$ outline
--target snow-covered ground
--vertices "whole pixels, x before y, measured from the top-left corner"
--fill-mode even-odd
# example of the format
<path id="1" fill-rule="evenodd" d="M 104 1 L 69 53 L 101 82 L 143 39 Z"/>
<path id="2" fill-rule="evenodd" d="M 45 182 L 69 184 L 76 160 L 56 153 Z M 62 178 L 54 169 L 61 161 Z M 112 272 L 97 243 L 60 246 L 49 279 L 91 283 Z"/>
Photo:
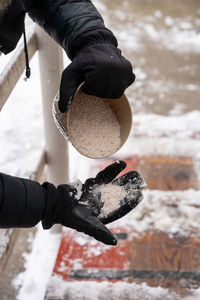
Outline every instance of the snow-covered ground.
<path id="1" fill-rule="evenodd" d="M 16 289 L 20 289 L 16 299 L 23 300 L 27 300 L 44 299 L 47 284 L 54 265 L 60 241 L 60 234 L 52 233 L 48 230 L 43 230 L 40 224 L 37 227 L 37 231 L 34 239 L 30 239 L 31 253 L 23 253 L 25 261 L 25 271 L 21 273 L 13 280 L 13 284 Z"/>
<path id="2" fill-rule="evenodd" d="M 170 300 L 182 300 L 182 296 L 176 294 L 175 292 L 169 293 L 168 289 L 160 287 L 151 287 L 144 283 L 140 284 L 124 282 L 111 283 L 107 281 L 99 282 L 101 283 L 84 281 L 80 282 L 63 282 L 61 278 L 55 276 L 52 280 L 51 287 L 56 286 L 58 291 L 57 295 L 62 299 L 64 299 L 64 295 L 67 295 L 68 299 L 73 300 L 87 300 L 110 299 L 114 300 L 117 299 L 135 299 L 150 300 L 148 299 L 157 300 L 163 300 L 161 299 Z M 198 300 L 200 296 L 200 290 L 195 290 L 193 296 L 185 296 L 184 300 Z M 137 295 L 137 298 L 134 296 Z"/>
<path id="3" fill-rule="evenodd" d="M 13 175 L 29 177 L 33 171 L 42 151 L 44 143 L 40 82 L 38 59 L 37 53 L 31 61 L 32 74 L 30 79 L 26 83 L 23 79 L 23 74 L 0 114 L 0 171 Z M 199 159 L 200 148 L 199 144 L 200 126 L 200 108 L 197 104 L 196 110 L 186 114 L 182 114 L 182 104 L 176 103 L 170 113 L 169 117 L 152 114 L 143 114 L 142 105 L 136 104 L 140 111 L 133 119 L 138 125 L 133 130 L 132 134 L 122 149 L 117 154 L 120 158 L 132 152 L 135 134 L 141 138 L 134 149 L 135 153 L 159 153 L 163 152 L 170 154 L 176 153 L 183 154 L 191 153 L 195 158 Z M 128 53 L 133 49 L 138 52 L 143 48 L 142 39 L 145 35 L 154 42 L 173 52 L 183 52 L 186 56 L 190 51 L 200 53 L 200 37 L 194 26 L 199 20 L 194 24 L 187 18 L 183 19 L 167 16 L 163 17 L 161 10 L 156 10 L 154 16 L 147 16 L 145 22 L 137 20 L 135 26 L 131 26 L 131 18 L 126 26 L 116 26 L 115 31 L 119 38 L 120 45 Z M 132 221 L 137 229 L 144 230 L 151 225 L 155 228 L 173 233 L 177 231 L 182 233 L 195 228 L 199 231 L 198 210 L 193 206 L 189 205 L 190 200 L 198 202 L 199 193 L 192 190 L 185 191 L 183 206 L 172 210 L 169 206 L 159 206 L 160 192 L 147 190 L 142 204 L 135 210 L 134 218 L 130 215 L 122 220 L 120 224 Z M 35 299 L 40 300 L 44 298 L 45 289 L 52 271 L 59 245 L 60 235 L 44 230 L 38 225 L 35 238 L 30 241 L 32 248 L 31 254 L 24 253 L 25 261 L 25 271 L 16 278 L 13 283 L 19 290 L 17 300 Z M 91 168 L 95 161 L 82 157 L 69 144 L 70 166 L 70 180 L 73 181 L 77 178 L 83 180 L 92 175 Z M 140 293 L 145 290 L 152 299 L 157 299 L 156 295 L 162 295 L 167 300 L 167 290 L 160 288 L 149 288 L 145 285 L 120 284 L 115 290 L 117 294 L 124 291 Z M 80 291 L 83 287 L 76 283 L 70 285 L 72 299 L 90 299 L 86 292 L 88 287 L 90 286 L 91 295 L 97 295 L 102 288 L 108 293 L 110 288 L 107 282 L 100 284 L 86 285 L 84 297 L 80 296 Z M 135 87 L 140 90 L 146 83 L 148 76 L 142 68 L 136 67 L 137 79 Z M 106 6 L 99 1 L 95 1 L 100 11 L 104 13 L 107 24 L 111 23 L 106 13 Z M 199 85 L 188 82 L 184 88 L 194 92 L 199 90 Z M 2 69 L 12 55 L 7 56 L 0 56 L 0 68 Z M 163 18 L 166 27 L 156 28 L 154 21 Z M 126 17 L 124 9 L 117 11 L 119 20 L 124 21 Z M 61 286 L 61 292 L 70 287 L 57 279 L 56 284 Z M 163 86 L 152 84 L 151 88 L 161 92 Z M 195 299 L 199 299 L 200 293 L 197 289 L 196 294 Z M 188 221 L 188 226 L 184 222 L 186 217 Z M 182 69 L 182 73 L 191 70 Z M 156 144 L 151 142 L 157 138 Z M 177 198 L 181 196 L 177 194 L 173 194 Z M 140 218 L 146 214 L 146 218 Z M 178 215 L 182 217 L 177 220 Z"/>

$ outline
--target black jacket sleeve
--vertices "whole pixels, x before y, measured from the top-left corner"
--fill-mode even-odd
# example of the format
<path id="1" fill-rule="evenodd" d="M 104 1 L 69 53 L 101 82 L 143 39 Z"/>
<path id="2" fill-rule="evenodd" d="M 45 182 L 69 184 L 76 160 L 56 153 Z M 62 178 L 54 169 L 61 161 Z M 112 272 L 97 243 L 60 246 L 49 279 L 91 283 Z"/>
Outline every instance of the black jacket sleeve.
<path id="1" fill-rule="evenodd" d="M 80 40 L 79 48 L 81 47 L 82 41 L 82 37 L 91 32 L 91 35 L 97 36 L 97 32 L 105 42 L 110 41 L 115 44 L 117 44 L 116 39 L 110 30 L 105 27 L 102 17 L 93 4 L 91 0 L 42 0 L 22 0 L 25 9 L 29 14 L 33 21 L 39 24 L 58 44 L 62 46 L 65 50 L 68 56 L 72 59 L 73 55 L 74 43 L 77 43 L 77 39 Z M 94 35 L 93 30 L 95 33 Z"/>
<path id="2" fill-rule="evenodd" d="M 0 51 L 6 54 L 14 50 L 22 34 L 24 27 L 25 11 L 20 1 L 21 0 L 15 0 L 4 10 L 6 11 L 0 12 Z"/>
<path id="3" fill-rule="evenodd" d="M 40 25 L 66 52 L 71 60 L 79 48 L 88 41 L 99 39 L 101 41 L 111 43 L 117 46 L 117 41 L 111 31 L 105 27 L 103 20 L 101 16 L 93 4 L 90 0 L 13 0 L 12 3 L 4 13 L 0 12 L 0 51 L 6 54 L 13 50 L 16 46 L 18 41 L 22 34 L 24 25 L 25 12 L 28 12 L 33 21 Z"/>
<path id="4" fill-rule="evenodd" d="M 15 228 L 32 227 L 36 225 L 43 217 L 45 211 L 46 203 L 46 199 L 45 192 L 41 185 L 37 182 L 8 175 L 0 173 L 0 228 Z"/>

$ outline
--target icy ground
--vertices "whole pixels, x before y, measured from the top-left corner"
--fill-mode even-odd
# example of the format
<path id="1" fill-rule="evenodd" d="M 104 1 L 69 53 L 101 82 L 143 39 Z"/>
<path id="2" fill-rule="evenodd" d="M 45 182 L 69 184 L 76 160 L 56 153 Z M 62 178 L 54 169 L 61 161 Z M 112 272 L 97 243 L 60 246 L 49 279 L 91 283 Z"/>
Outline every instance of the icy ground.
<path id="1" fill-rule="evenodd" d="M 195 57 L 200 53 L 200 37 L 198 28 L 200 24 L 200 6 L 193 17 L 192 12 L 187 16 L 173 16 L 164 13 L 160 7 L 149 13 L 143 18 L 136 18 L 137 11 L 131 18 L 130 1 L 124 1 L 120 10 L 118 6 L 114 11 L 105 7 L 105 1 L 94 1 L 104 16 L 108 26 L 114 27 L 120 46 L 129 57 L 137 57 L 133 62 L 137 80 L 132 88 L 127 91 L 128 97 L 132 103 L 134 115 L 134 122 L 142 124 L 137 127 L 128 141 L 118 155 L 122 158 L 133 150 L 134 134 L 142 137 L 134 151 L 144 150 L 171 153 L 193 153 L 195 158 L 199 158 L 200 111 L 199 102 L 199 93 L 200 89 L 197 72 L 199 68 Z M 23 81 L 23 75 L 0 114 L 0 138 L 1 142 L 0 153 L 0 171 L 13 175 L 29 177 L 34 170 L 44 144 L 41 97 L 38 62 L 36 54 L 31 62 L 32 73 L 31 79 L 26 82 Z M 144 230 L 150 225 L 173 233 L 179 231 L 186 232 L 192 228 L 198 231 L 200 227 L 197 208 L 188 204 L 192 198 L 197 204 L 199 197 L 199 193 L 192 190 L 183 192 L 185 196 L 183 206 L 172 210 L 169 206 L 159 206 L 158 200 L 161 192 L 147 190 L 142 203 L 135 212 L 133 219 L 131 215 L 120 220 L 121 224 L 132 221 L 138 230 Z M 25 261 L 25 271 L 16 278 L 13 283 L 16 287 L 20 287 L 17 300 L 35 299 L 40 300 L 44 298 L 45 289 L 51 273 L 58 248 L 60 236 L 43 230 L 39 224 L 35 238 L 31 241 L 32 249 L 30 254 L 24 253 Z M 162 69 L 157 68 L 153 65 L 146 66 L 149 57 L 148 53 L 152 54 L 152 46 L 146 47 L 144 43 L 145 38 L 159 49 L 158 54 L 165 50 L 173 56 L 177 62 L 181 61 L 180 65 L 176 66 L 176 74 L 173 74 L 173 60 L 171 70 L 166 70 L 168 77 L 163 79 L 163 71 L 162 58 L 158 57 Z M 92 175 L 90 171 L 92 166 L 95 162 L 82 157 L 70 146 L 70 168 L 71 182 L 78 178 L 83 180 Z M 137 292 L 144 291 L 156 299 L 156 295 L 161 295 L 167 300 L 167 291 L 160 288 L 150 288 L 146 286 L 128 285 L 124 283 L 122 290 L 117 286 L 116 293 L 120 294 L 124 289 Z M 77 284 L 73 284 L 71 291 L 73 299 L 89 299 L 87 292 L 83 298 L 79 298 L 81 287 Z M 5 66 L 12 53 L 8 57 L 0 56 L 0 69 Z M 98 294 L 100 286 L 92 285 L 89 289 L 94 293 Z M 160 148 L 154 148 L 152 141 L 156 137 L 160 142 Z M 61 285 L 61 291 L 70 288 L 58 279 L 56 283 Z M 109 287 L 107 283 L 102 283 L 102 288 L 108 291 Z M 196 295 L 192 300 L 200 298 L 200 291 L 196 290 Z M 184 222 L 186 217 L 191 221 L 188 228 Z M 150 138 L 148 146 L 146 142 L 145 133 Z M 182 218 L 175 222 L 176 216 L 181 214 Z M 147 213 L 146 217 L 141 222 L 141 216 Z M 177 82 L 177 74 L 180 75 L 180 80 Z M 156 60 L 155 56 L 151 57 L 152 61 Z M 158 22 L 162 23 L 158 29 Z M 157 115 L 157 113 L 169 116 Z M 187 101 L 183 100 L 185 96 Z"/>

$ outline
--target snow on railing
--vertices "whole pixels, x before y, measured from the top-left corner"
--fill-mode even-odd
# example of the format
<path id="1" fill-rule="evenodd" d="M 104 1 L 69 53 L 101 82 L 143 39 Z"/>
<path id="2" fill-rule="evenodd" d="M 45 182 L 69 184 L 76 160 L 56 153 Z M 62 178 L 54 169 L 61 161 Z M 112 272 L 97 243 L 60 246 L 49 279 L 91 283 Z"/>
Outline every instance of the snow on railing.
<path id="1" fill-rule="evenodd" d="M 59 84 L 63 68 L 62 55 L 62 50 L 45 32 L 34 26 L 27 31 L 27 41 L 29 60 L 31 59 L 37 50 L 39 50 L 39 61 L 41 80 L 44 116 L 45 142 L 45 148 L 41 154 L 41 158 L 37 164 L 32 179 L 40 181 L 46 164 L 47 168 L 47 175 L 45 172 L 45 178 L 55 184 L 63 183 L 68 181 L 68 159 L 67 144 L 66 142 L 55 126 L 52 114 L 52 102 L 59 88 Z M 2 73 L 0 73 L 0 112 L 9 97 L 25 68 L 24 47 L 23 40 L 21 39 L 16 50 L 4 58 L 2 55 L 0 59 Z M 2 265 L 6 258 L 4 254 L 8 252 L 7 250 L 11 251 L 9 245 L 10 238 L 12 230 L 0 230 L 0 273 Z"/>
<path id="2" fill-rule="evenodd" d="M 25 62 L 24 55 L 23 47 L 23 42 L 21 42 L 3 70 L 3 71 L 0 75 L 0 110 L 1 110 L 15 86 L 20 76 L 24 70 L 25 65 L 24 62 Z M 29 59 L 31 59 L 37 49 L 35 32 L 33 31 L 29 31 L 27 35 L 28 49 L 29 55 Z"/>
<path id="3" fill-rule="evenodd" d="M 45 152 L 42 154 L 35 173 L 38 180 L 41 175 L 46 162 L 48 166 L 48 179 L 55 184 L 68 181 L 68 162 L 67 145 L 63 138 L 58 131 L 54 123 L 51 110 L 52 108 L 52 102 L 58 90 L 62 71 L 63 70 L 62 53 L 62 49 L 43 31 L 38 28 L 32 27 L 27 33 L 27 39 L 29 58 L 30 60 L 37 50 L 39 50 L 39 60 L 41 79 L 44 114 L 45 142 Z M 14 52 L 9 61 L 5 65 L 0 77 L 0 110 L 2 109 L 8 98 L 15 86 L 25 68 L 24 49 L 23 41 L 21 40 L 17 48 Z"/>

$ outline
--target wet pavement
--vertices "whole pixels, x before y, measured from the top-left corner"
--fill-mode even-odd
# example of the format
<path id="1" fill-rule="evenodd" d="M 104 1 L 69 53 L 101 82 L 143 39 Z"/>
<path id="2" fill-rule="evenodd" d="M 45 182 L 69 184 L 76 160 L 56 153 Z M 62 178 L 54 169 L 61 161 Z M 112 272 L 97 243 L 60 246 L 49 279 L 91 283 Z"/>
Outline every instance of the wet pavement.
<path id="1" fill-rule="evenodd" d="M 176 115 L 185 113 L 193 110 L 200 109 L 200 6 L 200 1 L 190 0 L 170 0 L 166 1 L 150 0 L 117 0 L 113 1 L 99 0 L 94 2 L 103 16 L 106 24 L 115 34 L 118 38 L 119 46 L 122 50 L 124 55 L 129 58 L 133 65 L 137 80 L 127 91 L 128 97 L 132 104 L 133 113 L 155 113 L 165 115 Z"/>

